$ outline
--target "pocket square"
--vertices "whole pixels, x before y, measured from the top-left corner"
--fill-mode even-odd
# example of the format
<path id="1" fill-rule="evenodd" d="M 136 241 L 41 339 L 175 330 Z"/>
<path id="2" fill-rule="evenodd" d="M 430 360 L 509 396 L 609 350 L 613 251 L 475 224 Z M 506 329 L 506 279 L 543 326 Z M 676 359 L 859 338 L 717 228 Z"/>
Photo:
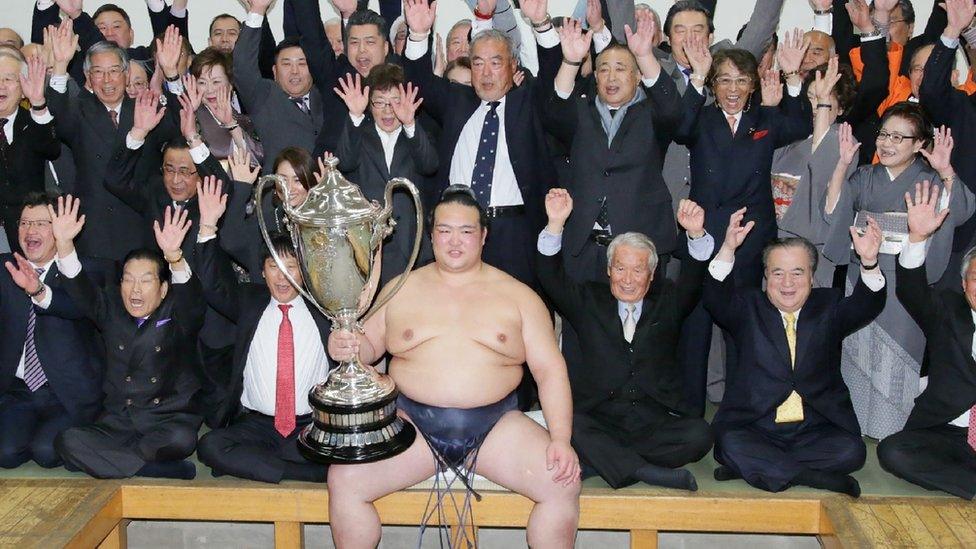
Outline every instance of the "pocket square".
<path id="1" fill-rule="evenodd" d="M 757 140 L 761 139 L 766 136 L 769 132 L 770 131 L 763 129 L 765 130 L 761 130 L 753 132 L 752 135 L 753 140 Z"/>
<path id="2" fill-rule="evenodd" d="M 162 326 L 168 323 L 171 319 L 172 318 L 167 318 L 156 321 L 155 326 L 157 328 Z"/>

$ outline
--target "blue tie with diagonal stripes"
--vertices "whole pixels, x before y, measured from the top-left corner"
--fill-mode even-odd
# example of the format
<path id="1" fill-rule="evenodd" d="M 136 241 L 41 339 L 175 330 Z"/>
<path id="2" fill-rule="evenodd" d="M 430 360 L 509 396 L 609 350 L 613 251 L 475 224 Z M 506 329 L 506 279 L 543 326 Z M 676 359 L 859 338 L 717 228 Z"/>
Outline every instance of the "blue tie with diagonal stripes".
<path id="1" fill-rule="evenodd" d="M 42 367 L 38 356 L 34 338 L 36 319 L 34 304 L 30 304 L 24 351 L 24 381 L 30 391 L 34 392 L 42 386 L 48 381 Z M 42 275 L 45 269 L 37 268 L 38 275 Z"/>

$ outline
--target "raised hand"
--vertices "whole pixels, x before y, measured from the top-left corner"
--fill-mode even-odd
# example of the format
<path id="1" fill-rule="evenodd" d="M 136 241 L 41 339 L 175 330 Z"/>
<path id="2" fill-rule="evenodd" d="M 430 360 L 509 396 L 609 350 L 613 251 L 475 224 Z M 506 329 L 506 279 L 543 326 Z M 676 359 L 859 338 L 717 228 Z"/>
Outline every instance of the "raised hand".
<path id="1" fill-rule="evenodd" d="M 180 113 L 180 125 L 181 133 L 191 147 L 196 146 L 196 141 L 200 140 L 200 135 L 197 130 L 195 110 L 192 107 L 190 100 L 185 93 L 177 98 L 182 106 Z"/>
<path id="2" fill-rule="evenodd" d="M 428 3 L 428 0 L 404 0 L 403 11 L 410 32 L 418 34 L 423 34 L 429 32 L 433 26 L 436 16 L 436 10 L 437 4 L 436 0 Z"/>
<path id="3" fill-rule="evenodd" d="M 954 171 L 951 165 L 950 159 L 954 145 L 954 141 L 951 133 L 951 129 L 945 126 L 941 126 L 935 130 L 932 152 L 922 149 L 919 151 L 926 159 L 932 168 L 937 171 L 944 182 L 947 191 L 951 191 L 951 180 L 954 175 Z"/>
<path id="4" fill-rule="evenodd" d="M 354 77 L 351 73 L 347 73 L 344 77 L 339 79 L 338 83 L 340 87 L 332 89 L 345 103 L 350 113 L 355 116 L 363 116 L 369 103 L 369 87 L 362 88 L 361 83 L 361 77 L 357 73 Z"/>
<path id="5" fill-rule="evenodd" d="M 826 10 L 830 8 L 832 4 L 832 0 L 809 0 L 810 5 L 812 9 L 820 11 Z"/>
<path id="6" fill-rule="evenodd" d="M 23 94 L 33 106 L 44 105 L 46 102 L 44 94 L 47 68 L 44 61 L 39 57 L 33 56 L 27 59 L 27 74 L 20 74 L 21 89 Z"/>
<path id="7" fill-rule="evenodd" d="M 208 176 L 197 184 L 197 196 L 200 218 L 201 229 L 206 228 L 213 230 L 220 219 L 226 210 L 227 200 L 227 195 L 222 192 L 222 183 L 214 176 Z"/>
<path id="8" fill-rule="evenodd" d="M 477 0 L 475 8 L 478 13 L 485 15 L 493 15 L 496 9 L 497 0 Z"/>
<path id="9" fill-rule="evenodd" d="M 809 45 L 809 40 L 804 38 L 804 34 L 801 29 L 797 28 L 787 33 L 777 49 L 776 57 L 779 67 L 783 72 L 788 74 L 797 72 L 802 63 L 804 56 Z"/>
<path id="10" fill-rule="evenodd" d="M 189 99 L 191 111 L 196 112 L 202 104 L 204 92 L 200 89 L 196 79 L 190 74 L 186 74 L 181 77 L 184 91 L 182 95 Z"/>
<path id="11" fill-rule="evenodd" d="M 883 235 L 879 225 L 873 218 L 867 217 L 867 227 L 864 231 L 851 227 L 850 231 L 855 252 L 858 254 L 862 265 L 876 265 L 881 244 L 883 240 Z"/>
<path id="12" fill-rule="evenodd" d="M 712 62 L 712 56 L 703 36 L 692 34 L 685 38 L 683 45 L 684 52 L 693 70 L 694 74 L 706 77 L 710 70 Z"/>
<path id="13" fill-rule="evenodd" d="M 705 213 L 703 208 L 693 201 L 688 199 L 680 199 L 677 215 L 677 222 L 686 232 L 691 238 L 699 238 L 705 234 L 704 224 L 705 218 Z"/>
<path id="14" fill-rule="evenodd" d="M 343 19 L 347 19 L 356 11 L 357 5 L 357 0 L 331 0 L 331 2 L 335 8 L 340 14 Z"/>
<path id="15" fill-rule="evenodd" d="M 163 223 L 161 227 L 158 219 L 153 222 L 153 229 L 157 244 L 166 258 L 170 257 L 174 254 L 180 252 L 183 241 L 192 223 L 189 217 L 189 210 L 186 208 L 180 208 L 175 211 L 168 205 L 165 210 Z"/>
<path id="16" fill-rule="evenodd" d="M 415 120 L 415 113 L 423 102 L 423 98 L 418 98 L 419 88 L 415 87 L 412 83 L 408 83 L 405 88 L 403 84 L 399 84 L 400 101 L 392 104 L 393 112 L 403 126 L 410 126 L 414 124 Z"/>
<path id="17" fill-rule="evenodd" d="M 274 0 L 249 0 L 249 4 L 250 6 L 248 11 L 251 13 L 255 13 L 261 15 L 265 15 L 269 9 Z"/>
<path id="18" fill-rule="evenodd" d="M 520 3 L 521 10 L 523 15 L 528 18 L 533 25 L 537 25 L 541 24 L 546 20 L 548 7 L 548 0 L 522 0 Z"/>
<path id="19" fill-rule="evenodd" d="M 946 10 L 948 22 L 946 28 L 946 35 L 951 38 L 958 38 L 961 33 L 971 24 L 976 13 L 976 5 L 970 0 L 946 0 L 941 6 Z"/>
<path id="20" fill-rule="evenodd" d="M 322 156 L 316 159 L 318 168 L 313 174 L 316 182 L 321 182 L 324 178 L 329 168 L 326 164 L 327 161 L 332 160 L 338 163 L 338 159 L 330 151 L 325 151 Z"/>
<path id="21" fill-rule="evenodd" d="M 56 241 L 59 245 L 59 250 L 61 244 L 70 244 L 80 232 L 85 225 L 86 215 L 79 215 L 80 203 L 80 199 L 73 197 L 70 195 L 58 197 L 56 208 L 49 205 L 48 207 L 52 220 L 52 231 Z"/>
<path id="22" fill-rule="evenodd" d="M 256 166 L 252 167 L 252 156 L 247 150 L 235 147 L 231 156 L 227 157 L 230 170 L 230 174 L 233 180 L 249 184 L 253 184 L 257 180 L 260 170 L 260 166 Z"/>
<path id="23" fill-rule="evenodd" d="M 545 198 L 545 207 L 548 218 L 547 230 L 551 233 L 556 234 L 561 234 L 563 226 L 571 213 L 573 209 L 573 200 L 567 189 L 555 188 L 549 191 Z"/>
<path id="24" fill-rule="evenodd" d="M 15 252 L 14 255 L 14 263 L 9 261 L 5 262 L 5 266 L 15 284 L 20 288 L 27 293 L 35 293 L 41 288 L 40 276 L 31 264 L 21 255 Z"/>
<path id="25" fill-rule="evenodd" d="M 861 145 L 853 136 L 852 129 L 849 123 L 843 123 L 838 127 L 839 149 L 839 158 L 838 165 L 848 166 L 853 160 L 857 154 L 857 152 Z"/>
<path id="26" fill-rule="evenodd" d="M 834 88 L 841 77 L 838 68 L 838 56 L 830 56 L 826 73 L 816 72 L 815 79 L 811 86 L 811 90 L 813 91 L 818 103 L 829 103 Z"/>
<path id="27" fill-rule="evenodd" d="M 783 98 L 783 84 L 781 83 L 779 70 L 770 69 L 761 75 L 761 88 L 762 106 L 774 107 L 779 105 Z"/>
<path id="28" fill-rule="evenodd" d="M 845 8 L 853 25 L 861 32 L 872 32 L 876 29 L 871 17 L 870 7 L 865 0 L 850 0 L 845 4 Z"/>
<path id="29" fill-rule="evenodd" d="M 898 4 L 898 0 L 874 0 L 874 7 L 876 12 L 883 12 L 886 14 L 890 13 Z"/>
<path id="30" fill-rule="evenodd" d="M 755 221 L 750 221 L 743 225 L 742 221 L 748 208 L 744 207 L 734 212 L 731 216 L 722 247 L 733 252 L 741 246 L 748 234 L 755 225 Z"/>
<path id="31" fill-rule="evenodd" d="M 130 132 L 131 137 L 138 141 L 145 141 L 146 137 L 161 121 L 165 115 L 165 109 L 159 109 L 159 97 L 152 91 L 147 89 L 139 92 L 135 102 L 133 126 Z"/>
<path id="32" fill-rule="evenodd" d="M 232 90 L 229 84 L 217 89 L 216 106 L 212 113 L 215 119 L 221 124 L 225 126 L 230 126 L 234 125 L 236 120 L 234 116 L 233 106 L 231 102 Z"/>
<path id="33" fill-rule="evenodd" d="M 515 87 L 520 87 L 525 80 L 525 74 L 524 70 L 517 70 L 513 75 L 513 83 Z"/>
<path id="34" fill-rule="evenodd" d="M 45 45 L 50 47 L 53 55 L 54 65 L 54 73 L 59 75 L 66 74 L 68 65 L 74 56 L 78 48 L 79 36 L 73 32 L 73 22 L 71 18 L 65 18 L 58 27 L 50 26 L 44 32 Z"/>
<path id="35" fill-rule="evenodd" d="M 592 38 L 592 31 L 583 31 L 582 27 L 579 21 L 571 18 L 567 18 L 559 30 L 559 34 L 563 58 L 567 61 L 575 63 L 581 62 L 589 52 Z"/>
<path id="36" fill-rule="evenodd" d="M 447 60 L 446 51 L 443 39 L 441 33 L 435 33 L 435 60 L 433 70 L 434 74 L 437 76 L 443 77 L 447 66 Z"/>
<path id="37" fill-rule="evenodd" d="M 931 185 L 927 180 L 920 183 L 916 183 L 914 199 L 909 191 L 905 193 L 905 198 L 908 214 L 909 241 L 914 242 L 920 242 L 926 240 L 939 229 L 949 213 L 949 208 L 944 209 L 940 213 L 937 209 L 940 196 L 938 185 Z"/>
<path id="38" fill-rule="evenodd" d="M 70 17 L 68 18 L 75 19 L 82 13 L 83 5 L 83 0 L 55 0 L 55 2 L 64 13 Z"/>
<path id="39" fill-rule="evenodd" d="M 625 25 L 625 36 L 628 47 L 635 56 L 639 58 L 648 56 L 653 54 L 654 40 L 657 31 L 655 22 L 649 11 L 645 10 L 638 10 L 635 15 L 637 29 L 632 33 L 629 25 Z"/>
<path id="40" fill-rule="evenodd" d="M 178 29 L 174 24 L 167 27 L 162 39 L 156 39 L 156 61 L 166 77 L 172 79 L 179 75 L 178 70 L 179 61 L 182 55 L 183 40 Z"/>

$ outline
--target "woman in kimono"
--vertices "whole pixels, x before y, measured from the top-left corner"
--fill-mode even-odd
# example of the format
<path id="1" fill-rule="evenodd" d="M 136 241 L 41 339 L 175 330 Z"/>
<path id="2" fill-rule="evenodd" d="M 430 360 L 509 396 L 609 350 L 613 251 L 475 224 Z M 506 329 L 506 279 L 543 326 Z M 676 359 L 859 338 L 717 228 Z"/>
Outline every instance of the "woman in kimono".
<path id="1" fill-rule="evenodd" d="M 951 211 L 946 221 L 930 240 L 926 264 L 929 284 L 939 280 L 948 264 L 954 230 L 974 213 L 976 198 L 966 185 L 956 179 L 950 160 L 953 143 L 951 132 L 942 127 L 936 133 L 917 104 L 903 102 L 892 106 L 884 113 L 876 142 L 880 163 L 859 167 L 851 177 L 846 176 L 849 163 L 855 158 L 860 144 L 854 140 L 849 126 L 845 124 L 839 130 L 839 159 L 829 182 L 824 206 L 825 218 L 829 228 L 823 254 L 837 265 L 850 263 L 848 287 L 860 270 L 856 255 L 852 254 L 848 228 L 853 225 L 858 212 L 871 212 L 876 215 L 907 212 L 905 195 L 927 180 L 941 189 L 939 208 Z M 878 265 L 887 280 L 888 301 L 882 313 L 870 324 L 848 337 L 843 344 L 842 369 L 863 434 L 880 440 L 902 429 L 920 389 L 919 376 L 925 345 L 923 333 L 895 296 L 895 269 L 899 247 L 897 235 L 887 232 Z"/>

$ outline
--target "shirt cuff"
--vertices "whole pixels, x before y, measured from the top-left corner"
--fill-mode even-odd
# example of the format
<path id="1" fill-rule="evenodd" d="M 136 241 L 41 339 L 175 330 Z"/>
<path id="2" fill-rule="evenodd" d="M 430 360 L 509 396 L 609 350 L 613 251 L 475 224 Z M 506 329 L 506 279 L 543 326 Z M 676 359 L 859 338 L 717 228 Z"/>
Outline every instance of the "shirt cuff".
<path id="1" fill-rule="evenodd" d="M 37 0 L 36 7 L 38 11 L 43 11 L 51 7 L 55 4 L 55 0 Z"/>
<path id="2" fill-rule="evenodd" d="M 179 9 L 173 8 L 171 5 L 170 10 L 170 15 L 175 18 L 182 19 L 186 17 L 188 11 L 186 7 Z"/>
<path id="3" fill-rule="evenodd" d="M 864 43 L 882 39 L 887 38 L 886 34 L 882 33 L 874 36 L 862 38 L 860 38 L 860 42 Z"/>
<path id="4" fill-rule="evenodd" d="M 814 19 L 813 29 L 824 33 L 830 35 L 832 32 L 832 14 L 819 15 L 815 14 Z"/>
<path id="5" fill-rule="evenodd" d="M 594 47 L 597 54 L 601 53 L 611 42 L 613 36 L 605 24 L 603 28 L 600 32 L 595 33 L 592 38 Z"/>
<path id="6" fill-rule="evenodd" d="M 60 273 L 68 278 L 76 278 L 81 271 L 83 269 L 77 254 L 77 250 L 73 250 L 69 255 L 63 258 L 59 257 L 56 261 Z"/>
<path id="7" fill-rule="evenodd" d="M 245 20 L 245 25 L 252 28 L 259 29 L 263 26 L 265 16 L 255 13 L 249 12 Z"/>
<path id="8" fill-rule="evenodd" d="M 44 284 L 43 300 L 37 302 L 37 298 L 32 298 L 33 303 L 38 307 L 44 310 L 48 309 L 50 307 L 52 300 L 52 290 L 48 285 Z"/>
<path id="9" fill-rule="evenodd" d="M 406 135 L 408 139 L 412 139 L 415 135 L 416 129 L 416 125 L 415 123 L 408 126 L 406 125 L 402 126 L 403 131 L 405 135 Z"/>
<path id="10" fill-rule="evenodd" d="M 409 30 L 404 52 L 404 56 L 409 60 L 417 60 L 427 54 L 428 50 L 428 40 L 429 32 L 425 34 L 424 39 L 419 41 L 414 40 L 409 37 Z"/>
<path id="11" fill-rule="evenodd" d="M 205 143 L 200 144 L 190 149 L 191 157 L 195 164 L 201 164 L 207 160 L 211 153 L 209 149 Z"/>
<path id="12" fill-rule="evenodd" d="M 786 89 L 787 87 L 787 92 L 790 97 L 798 97 L 802 90 L 802 85 L 796 86 L 791 85 L 787 82 Z"/>
<path id="13" fill-rule="evenodd" d="M 201 243 L 200 244 L 208 242 L 216 238 L 217 237 L 217 233 L 210 234 L 205 236 L 198 233 L 197 243 Z"/>
<path id="14" fill-rule="evenodd" d="M 165 80 L 164 79 L 167 90 L 172 94 L 178 97 L 184 93 L 184 87 L 182 79 L 173 81 Z"/>
<path id="15" fill-rule="evenodd" d="M 923 265 L 925 260 L 926 252 L 926 247 L 928 240 L 918 242 L 914 242 L 907 241 L 903 247 L 899 255 L 899 264 L 906 269 L 914 269 Z"/>
<path id="16" fill-rule="evenodd" d="M 873 292 L 877 292 L 881 290 L 885 287 L 885 277 L 879 270 L 873 270 L 870 272 L 861 272 L 861 278 L 865 285 Z"/>
<path id="17" fill-rule="evenodd" d="M 543 229 L 538 236 L 537 245 L 538 252 L 546 256 L 555 256 L 561 249 L 561 244 L 562 234 L 554 234 L 545 229 Z"/>
<path id="18" fill-rule="evenodd" d="M 126 147 L 131 150 L 137 150 L 141 148 L 144 144 L 145 140 L 138 140 L 132 137 L 131 132 L 126 135 Z"/>
<path id="19" fill-rule="evenodd" d="M 949 38 L 944 35 L 941 37 L 941 41 L 947 48 L 952 49 L 956 49 L 960 42 L 958 38 Z"/>
<path id="20" fill-rule="evenodd" d="M 533 31 L 536 36 L 536 39 L 539 46 L 548 49 L 558 46 L 560 42 L 558 34 L 553 26 L 549 29 L 542 32 Z"/>
<path id="21" fill-rule="evenodd" d="M 50 88 L 57 92 L 62 94 L 66 93 L 68 84 L 69 77 L 66 73 L 65 75 L 53 75 L 50 77 L 49 84 Z"/>
<path id="22" fill-rule="evenodd" d="M 688 238 L 688 250 L 692 258 L 698 261 L 707 261 L 714 250 L 714 238 L 707 231 L 702 237 L 695 239 Z"/>
<path id="23" fill-rule="evenodd" d="M 165 9 L 166 5 L 164 0 L 146 0 L 147 6 L 151 12 L 156 13 L 162 12 Z"/>
<path id="24" fill-rule="evenodd" d="M 651 78 L 642 78 L 641 81 L 643 85 L 647 88 L 650 88 L 654 86 L 660 77 L 660 71 L 657 77 Z"/>
<path id="25" fill-rule="evenodd" d="M 53 115 L 51 114 L 49 109 L 46 109 L 43 114 L 37 114 L 37 112 L 31 109 L 31 117 L 35 123 L 41 125 L 45 125 L 53 121 Z"/>
<path id="26" fill-rule="evenodd" d="M 492 19 L 483 20 L 476 17 L 471 19 L 471 36 L 472 38 L 485 31 L 493 29 L 493 23 Z"/>
<path id="27" fill-rule="evenodd" d="M 557 96 L 562 99 L 568 99 L 572 94 L 572 89 L 569 93 L 565 93 L 558 88 L 558 86 L 554 85 L 554 89 L 556 93 Z"/>
<path id="28" fill-rule="evenodd" d="M 362 123 L 365 118 L 365 114 L 355 115 L 350 112 L 349 116 L 354 126 L 358 128 Z"/>
<path id="29" fill-rule="evenodd" d="M 185 284 L 192 278 L 192 271 L 190 267 L 189 262 L 184 259 L 183 262 L 186 266 L 186 270 L 174 270 L 170 265 L 171 279 L 171 284 Z"/>
<path id="30" fill-rule="evenodd" d="M 696 92 L 703 97 L 706 97 L 704 83 L 700 86 L 696 85 L 693 80 L 689 79 L 689 82 Z"/>
<path id="31" fill-rule="evenodd" d="M 726 277 L 730 274 L 734 266 L 734 262 L 728 262 L 715 258 L 709 264 L 708 269 L 711 276 L 716 280 L 720 282 L 724 281 Z"/>

